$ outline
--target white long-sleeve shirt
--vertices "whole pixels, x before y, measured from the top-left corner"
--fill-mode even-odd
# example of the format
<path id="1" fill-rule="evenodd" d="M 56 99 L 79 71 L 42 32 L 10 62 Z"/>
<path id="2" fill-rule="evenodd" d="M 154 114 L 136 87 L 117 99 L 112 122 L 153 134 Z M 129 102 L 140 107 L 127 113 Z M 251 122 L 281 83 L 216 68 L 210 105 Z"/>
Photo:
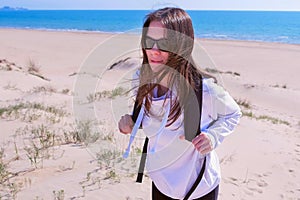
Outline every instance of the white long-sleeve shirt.
<path id="1" fill-rule="evenodd" d="M 202 166 L 204 156 L 197 151 L 191 142 L 178 138 L 184 134 L 183 113 L 171 126 L 167 127 L 163 124 L 164 118 L 168 116 L 169 99 L 165 100 L 165 96 L 155 97 L 152 100 L 150 115 L 144 115 L 142 122 L 144 132 L 149 139 L 146 166 L 147 171 L 150 177 L 156 186 L 161 192 L 170 197 L 176 199 L 180 199 L 184 198 L 186 194 L 192 186 L 197 178 Z M 215 149 L 221 143 L 226 136 L 230 134 L 238 123 L 241 116 L 241 112 L 239 107 L 232 97 L 220 86 L 214 83 L 213 79 L 203 79 L 203 94 L 201 124 L 201 132 L 209 136 Z M 221 177 L 219 161 L 215 151 L 214 150 L 206 155 L 206 165 L 204 175 L 196 189 L 189 198 L 194 199 L 203 196 L 213 190 L 220 182 Z"/>

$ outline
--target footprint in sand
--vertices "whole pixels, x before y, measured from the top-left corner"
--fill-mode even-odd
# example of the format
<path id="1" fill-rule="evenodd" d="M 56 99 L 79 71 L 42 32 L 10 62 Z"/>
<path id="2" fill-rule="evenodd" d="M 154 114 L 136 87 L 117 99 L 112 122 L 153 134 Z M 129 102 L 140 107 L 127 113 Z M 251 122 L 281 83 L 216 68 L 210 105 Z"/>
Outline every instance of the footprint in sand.
<path id="1" fill-rule="evenodd" d="M 267 177 L 273 174 L 271 173 L 273 172 L 266 172 L 262 174 L 262 176 L 259 174 L 256 175 L 261 177 L 263 177 L 261 176 Z"/>
<path id="2" fill-rule="evenodd" d="M 240 182 L 237 178 L 233 177 L 227 177 L 229 178 L 224 178 L 224 182 L 227 183 L 229 183 L 234 185 L 239 186 L 241 181 Z"/>
<path id="3" fill-rule="evenodd" d="M 257 185 L 257 184 L 253 182 L 254 183 L 249 182 L 247 185 L 246 189 L 245 187 L 244 190 L 245 194 L 253 196 L 258 193 L 261 194 L 263 193 L 263 189 L 262 189 L 258 186 Z"/>
<path id="4" fill-rule="evenodd" d="M 257 180 L 257 186 L 260 187 L 267 187 L 268 185 L 268 183 L 263 180 L 259 180 L 258 182 Z"/>
<path id="5" fill-rule="evenodd" d="M 267 173 L 259 174 L 254 174 L 255 178 L 248 179 L 248 181 L 244 184 L 246 184 L 246 188 L 244 190 L 245 194 L 253 196 L 254 195 L 258 193 L 258 194 L 262 194 L 264 190 L 264 188 L 268 186 L 269 185 L 263 178 L 270 175 L 270 172 L 265 172 Z"/>
<path id="6" fill-rule="evenodd" d="M 256 177 L 258 178 L 255 180 L 258 187 L 267 187 L 268 185 L 268 183 L 262 178 L 268 176 L 273 173 L 269 172 L 266 172 L 261 175 L 262 174 L 255 174 L 255 178 Z"/>
<path id="7" fill-rule="evenodd" d="M 247 172 L 247 176 L 245 179 L 241 179 L 234 177 L 227 177 L 223 179 L 225 184 L 231 184 L 236 186 L 242 190 L 247 196 L 254 196 L 257 194 L 261 194 L 263 193 L 265 188 L 269 185 L 265 179 L 267 177 L 271 175 L 273 173 L 271 172 L 263 172 L 265 173 L 257 174 L 252 174 L 251 172 L 251 178 L 248 178 L 248 174 Z"/>
<path id="8" fill-rule="evenodd" d="M 223 165 L 227 165 L 225 164 L 230 163 L 234 160 L 235 154 L 235 152 L 230 154 L 224 156 L 224 157 L 220 159 L 220 163 Z"/>

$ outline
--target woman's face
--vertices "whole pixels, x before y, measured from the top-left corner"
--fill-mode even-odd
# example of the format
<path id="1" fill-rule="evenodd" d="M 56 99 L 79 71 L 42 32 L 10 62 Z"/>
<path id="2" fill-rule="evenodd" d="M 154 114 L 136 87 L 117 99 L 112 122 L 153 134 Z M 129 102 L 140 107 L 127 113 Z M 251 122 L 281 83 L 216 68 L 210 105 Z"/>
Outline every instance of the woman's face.
<path id="1" fill-rule="evenodd" d="M 165 37 L 165 33 L 166 29 L 163 26 L 161 22 L 157 21 L 152 21 L 149 26 L 148 31 L 146 37 L 146 44 L 148 41 L 148 47 L 146 48 L 146 52 L 148 59 L 149 64 L 153 72 L 158 72 L 167 62 L 169 56 L 169 52 L 163 50 L 166 49 L 168 41 L 167 41 Z M 154 44 L 153 46 L 151 45 Z"/>

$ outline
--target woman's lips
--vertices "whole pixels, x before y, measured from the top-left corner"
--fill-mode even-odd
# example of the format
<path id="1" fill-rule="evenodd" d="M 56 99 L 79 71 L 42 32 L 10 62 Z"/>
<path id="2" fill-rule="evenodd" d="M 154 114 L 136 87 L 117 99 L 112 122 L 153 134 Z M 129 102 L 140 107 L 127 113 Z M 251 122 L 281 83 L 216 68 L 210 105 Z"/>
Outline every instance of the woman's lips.
<path id="1" fill-rule="evenodd" d="M 160 60 L 159 61 L 155 60 L 154 60 L 150 60 L 151 63 L 155 63 L 160 64 L 164 62 Z"/>

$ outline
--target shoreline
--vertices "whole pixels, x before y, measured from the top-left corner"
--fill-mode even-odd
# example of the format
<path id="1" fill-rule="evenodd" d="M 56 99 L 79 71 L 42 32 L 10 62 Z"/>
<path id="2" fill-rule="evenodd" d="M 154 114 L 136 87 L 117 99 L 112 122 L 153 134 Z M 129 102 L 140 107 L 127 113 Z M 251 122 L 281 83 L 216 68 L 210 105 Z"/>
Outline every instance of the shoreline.
<path id="1" fill-rule="evenodd" d="M 68 29 L 47 29 L 39 28 L 41 29 L 27 28 L 22 28 L 4 27 L 0 27 L 0 30 L 8 30 L 33 31 L 48 32 L 67 33 L 72 33 L 77 34 L 75 33 L 84 34 L 97 34 L 109 36 L 110 35 L 127 34 L 140 35 L 140 33 L 135 33 L 119 32 L 115 32 L 95 31 L 86 30 Z M 252 40 L 232 39 L 223 39 L 211 38 L 207 38 L 195 37 L 195 39 L 203 41 L 207 41 L 226 42 L 244 42 L 248 43 L 267 44 L 274 44 L 285 45 L 300 46 L 300 43 L 289 43 L 270 41 L 264 41 Z"/>

